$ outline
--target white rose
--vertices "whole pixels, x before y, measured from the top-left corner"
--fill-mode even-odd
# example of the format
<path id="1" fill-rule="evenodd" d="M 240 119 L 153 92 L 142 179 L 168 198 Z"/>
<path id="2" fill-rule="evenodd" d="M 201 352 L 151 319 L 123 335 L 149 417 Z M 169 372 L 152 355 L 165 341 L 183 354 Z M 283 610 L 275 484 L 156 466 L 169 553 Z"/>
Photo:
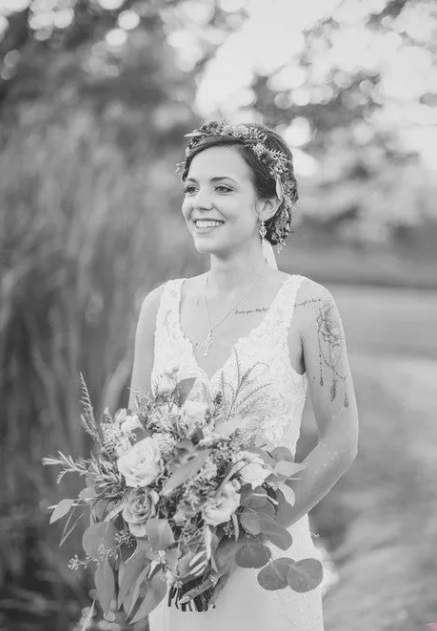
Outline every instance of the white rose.
<path id="1" fill-rule="evenodd" d="M 127 486 L 135 487 L 148 485 L 152 483 L 160 472 L 161 468 L 159 447 L 153 438 L 147 437 L 137 443 L 126 453 L 118 459 L 118 468 L 120 472 L 125 478 Z"/>
<path id="2" fill-rule="evenodd" d="M 240 503 L 240 496 L 237 490 L 237 485 L 232 480 L 224 485 L 220 495 L 216 500 L 211 500 L 203 510 L 203 517 L 206 523 L 213 526 L 217 526 L 221 523 L 227 522 L 238 507 Z"/>
<path id="3" fill-rule="evenodd" d="M 240 462 L 240 466 L 238 474 L 243 484 L 250 484 L 253 489 L 260 485 L 268 478 L 271 473 L 268 469 L 264 468 L 264 462 L 261 457 L 253 453 L 245 451 L 240 451 L 234 458 L 234 462 Z"/>

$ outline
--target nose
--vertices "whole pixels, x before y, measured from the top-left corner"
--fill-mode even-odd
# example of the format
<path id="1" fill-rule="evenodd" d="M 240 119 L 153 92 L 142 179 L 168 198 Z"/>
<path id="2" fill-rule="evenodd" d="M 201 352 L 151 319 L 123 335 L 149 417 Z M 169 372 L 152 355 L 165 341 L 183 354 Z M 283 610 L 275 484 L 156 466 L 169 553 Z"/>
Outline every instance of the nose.
<path id="1" fill-rule="evenodd" d="M 194 209 L 211 209 L 213 206 L 211 198 L 209 191 L 205 188 L 199 188 L 196 194 L 192 199 L 192 205 Z"/>

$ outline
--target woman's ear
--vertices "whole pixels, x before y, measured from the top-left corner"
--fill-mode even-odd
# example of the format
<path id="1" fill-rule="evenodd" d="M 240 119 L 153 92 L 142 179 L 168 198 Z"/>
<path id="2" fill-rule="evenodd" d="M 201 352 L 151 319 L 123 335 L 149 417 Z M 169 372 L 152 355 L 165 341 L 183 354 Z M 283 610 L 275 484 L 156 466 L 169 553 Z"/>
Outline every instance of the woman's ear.
<path id="1" fill-rule="evenodd" d="M 259 216 L 261 220 L 266 221 L 275 215 L 281 203 L 277 196 L 272 196 L 274 197 L 258 200 L 257 205 L 257 211 Z"/>

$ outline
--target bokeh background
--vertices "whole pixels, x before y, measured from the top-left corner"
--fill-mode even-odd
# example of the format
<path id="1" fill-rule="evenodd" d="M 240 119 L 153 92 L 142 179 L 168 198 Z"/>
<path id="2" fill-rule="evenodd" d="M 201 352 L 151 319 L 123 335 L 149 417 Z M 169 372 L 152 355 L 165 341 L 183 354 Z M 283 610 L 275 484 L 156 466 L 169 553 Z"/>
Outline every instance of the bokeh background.
<path id="1" fill-rule="evenodd" d="M 437 194 L 437 3 L 429 0 L 0 0 L 0 390 L 1 412 L 0 477 L 0 629 L 9 631 L 76 630 L 93 597 L 91 575 L 67 569 L 68 558 L 80 552 L 79 532 L 59 549 L 61 526 L 48 527 L 49 506 L 75 490 L 72 479 L 56 485 L 56 471 L 42 468 L 41 458 L 57 451 L 86 456 L 89 446 L 79 423 L 79 373 L 83 372 L 97 410 L 127 404 L 137 314 L 144 295 L 166 279 L 203 273 L 209 261 L 196 253 L 180 214 L 181 188 L 174 167 L 183 157 L 185 134 L 205 119 L 225 116 L 233 122 L 259 120 L 283 133 L 293 152 L 301 190 L 294 231 L 277 260 L 283 270 L 308 276 L 330 288 L 343 316 L 360 412 L 360 451 L 353 465 L 309 516 L 326 562 L 325 613 L 327 631 L 425 630 L 437 617 L 436 419 L 437 361 Z M 303 459 L 318 439 L 309 403 L 304 418 L 297 454 Z M 116 616 L 94 616 L 93 629 L 127 630 Z"/>

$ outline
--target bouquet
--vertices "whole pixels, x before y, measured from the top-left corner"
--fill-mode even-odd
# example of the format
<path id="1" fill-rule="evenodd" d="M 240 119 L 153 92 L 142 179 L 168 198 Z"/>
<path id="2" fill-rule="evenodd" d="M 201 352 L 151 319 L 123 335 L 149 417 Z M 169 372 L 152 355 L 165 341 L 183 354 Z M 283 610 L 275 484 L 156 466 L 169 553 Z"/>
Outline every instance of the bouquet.
<path id="1" fill-rule="evenodd" d="M 61 540 L 62 544 L 82 517 L 89 516 L 89 524 L 82 537 L 84 558 L 73 557 L 69 565 L 73 570 L 95 562 L 95 584 L 101 607 L 106 612 L 123 609 L 129 622 L 134 623 L 143 619 L 167 596 L 169 605 L 205 579 L 211 570 L 217 570 L 221 555 L 231 550 L 237 565 L 244 568 L 258 568 L 257 581 L 266 590 L 276 590 L 288 587 L 299 592 L 310 591 L 320 584 L 323 574 L 321 563 L 313 558 L 295 561 L 287 557 L 273 558 L 268 541 L 285 551 L 292 543 L 292 537 L 284 525 L 294 503 L 293 478 L 305 466 L 295 463 L 291 452 L 285 447 L 272 448 L 262 436 L 253 435 L 248 439 L 241 430 L 242 417 L 223 405 L 225 383 L 213 401 L 206 389 L 199 401 L 187 399 L 196 379 L 177 381 L 175 369 L 163 374 L 155 396 L 136 396 L 136 412 L 121 408 L 112 415 L 107 408 L 99 420 L 95 418 L 87 389 L 82 377 L 84 411 L 80 421 L 95 443 L 90 459 L 74 459 L 59 452 L 56 458 L 44 458 L 44 464 L 63 467 L 57 481 L 70 472 L 83 477 L 85 485 L 76 499 L 63 499 L 52 508 L 51 523 L 68 515 Z M 208 593 L 197 596 L 192 603 L 198 612 L 208 608 Z M 250 369 L 241 376 L 234 398 L 248 384 Z"/>

